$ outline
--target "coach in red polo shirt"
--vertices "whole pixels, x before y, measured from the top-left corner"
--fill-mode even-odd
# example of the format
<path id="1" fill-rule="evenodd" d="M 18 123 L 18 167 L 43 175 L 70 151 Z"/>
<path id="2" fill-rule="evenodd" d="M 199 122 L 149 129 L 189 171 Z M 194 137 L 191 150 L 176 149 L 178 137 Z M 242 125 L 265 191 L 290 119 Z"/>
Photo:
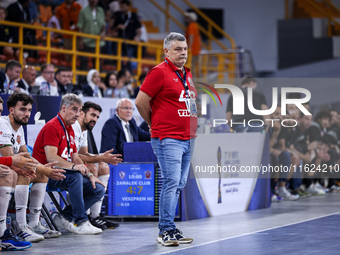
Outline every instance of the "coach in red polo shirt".
<path id="1" fill-rule="evenodd" d="M 92 174 L 89 171 L 77 154 L 74 132 L 71 125 L 76 122 L 83 104 L 80 98 L 74 94 L 67 94 L 62 97 L 60 105 L 60 111 L 57 116 L 48 122 L 39 133 L 34 146 L 33 153 L 33 157 L 41 163 L 44 164 L 48 162 L 58 162 L 57 166 L 68 169 L 65 174 L 66 179 L 58 181 L 49 179 L 48 183 L 48 187 L 57 189 L 68 190 L 71 202 L 71 205 L 67 206 L 54 220 L 58 227 L 77 234 L 94 234 L 101 233 L 102 230 L 91 225 L 88 220 L 86 210 L 103 197 L 105 192 L 104 187 L 100 180 Z M 73 222 L 78 225 L 74 227 Z"/>
<path id="2" fill-rule="evenodd" d="M 197 96 L 197 92 L 194 86 L 190 69 L 183 67 L 187 59 L 187 45 L 185 37 L 181 34 L 177 33 L 170 33 L 164 40 L 164 52 L 166 57 L 165 61 L 152 69 L 147 75 L 141 87 L 135 103 L 142 117 L 151 128 L 152 132 L 152 144 L 153 150 L 157 157 L 162 172 L 163 182 L 160 199 L 159 222 L 159 236 L 157 241 L 165 246 L 176 246 L 182 243 L 191 243 L 193 238 L 184 237 L 183 232 L 176 228 L 174 221 L 175 213 L 179 195 L 186 183 L 190 165 L 190 161 L 193 150 L 197 126 L 197 112 L 195 100 Z"/>

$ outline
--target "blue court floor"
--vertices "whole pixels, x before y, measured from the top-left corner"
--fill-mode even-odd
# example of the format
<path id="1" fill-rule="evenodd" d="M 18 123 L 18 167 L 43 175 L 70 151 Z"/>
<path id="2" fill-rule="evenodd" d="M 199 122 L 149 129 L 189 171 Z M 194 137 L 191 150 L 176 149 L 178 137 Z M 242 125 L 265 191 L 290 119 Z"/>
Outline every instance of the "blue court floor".
<path id="1" fill-rule="evenodd" d="M 166 254 L 193 254 L 197 255 L 234 254 L 327 254 L 340 254 L 340 192 L 319 197 L 312 197 L 295 201 L 284 201 L 272 204 L 271 208 L 245 212 L 184 222 L 178 222 L 177 225 L 186 235 L 194 238 L 194 243 L 175 247 L 164 247 L 156 242 L 157 232 L 157 222 L 123 222 L 119 228 L 111 230 L 105 230 L 102 234 L 94 236 L 80 236 L 64 232 L 60 238 L 45 240 L 39 243 L 35 243 L 30 249 L 19 252 L 20 255 L 27 254 L 69 254 L 73 255 L 88 254 Z M 11 254 L 15 252 L 7 252 L 4 254 Z"/>

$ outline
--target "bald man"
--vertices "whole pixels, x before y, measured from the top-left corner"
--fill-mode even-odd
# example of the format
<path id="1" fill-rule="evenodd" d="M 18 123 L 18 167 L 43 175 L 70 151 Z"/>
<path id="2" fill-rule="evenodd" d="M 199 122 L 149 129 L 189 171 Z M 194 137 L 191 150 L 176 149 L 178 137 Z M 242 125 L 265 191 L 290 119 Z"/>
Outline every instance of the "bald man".
<path id="1" fill-rule="evenodd" d="M 23 68 L 22 73 L 22 78 L 18 83 L 16 89 L 19 93 L 20 92 L 28 94 L 30 93 L 32 87 L 34 86 L 36 77 L 36 71 L 34 67 L 32 66 L 27 65 Z"/>

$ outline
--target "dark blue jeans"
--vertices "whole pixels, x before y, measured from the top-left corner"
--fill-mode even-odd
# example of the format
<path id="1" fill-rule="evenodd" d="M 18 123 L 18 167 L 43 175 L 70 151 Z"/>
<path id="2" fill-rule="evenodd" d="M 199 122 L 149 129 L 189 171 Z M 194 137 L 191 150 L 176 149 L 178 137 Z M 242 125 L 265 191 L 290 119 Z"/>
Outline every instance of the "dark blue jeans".
<path id="1" fill-rule="evenodd" d="M 66 171 L 65 176 L 67 177 L 61 181 L 56 181 L 49 178 L 48 185 L 49 187 L 68 191 L 71 202 L 71 205 L 65 207 L 61 214 L 69 221 L 78 224 L 89 219 L 85 211 L 90 208 L 94 204 L 101 199 L 104 195 L 105 191 L 104 187 L 100 184 L 96 184 L 96 189 L 93 189 L 92 184 L 88 178 L 81 175 L 80 172 Z"/>

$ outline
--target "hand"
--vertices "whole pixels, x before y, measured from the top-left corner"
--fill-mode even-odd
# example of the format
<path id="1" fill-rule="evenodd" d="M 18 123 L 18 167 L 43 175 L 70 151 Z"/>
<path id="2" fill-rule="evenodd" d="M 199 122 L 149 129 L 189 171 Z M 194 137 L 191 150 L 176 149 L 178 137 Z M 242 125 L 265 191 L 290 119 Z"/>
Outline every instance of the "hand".
<path id="1" fill-rule="evenodd" d="M 21 168 L 24 170 L 34 170 L 38 163 L 32 158 L 31 158 L 29 153 L 27 152 L 23 153 L 20 153 L 14 156 L 12 156 L 12 165 L 16 167 Z"/>
<path id="2" fill-rule="evenodd" d="M 278 157 L 281 153 L 281 151 L 277 149 L 271 149 L 270 152 L 272 154 L 276 157 Z"/>
<path id="3" fill-rule="evenodd" d="M 11 170 L 8 166 L 2 165 L 0 165 L 0 178 L 4 178 L 8 176 L 9 175 Z"/>
<path id="4" fill-rule="evenodd" d="M 104 31 L 99 35 L 101 36 L 101 40 L 104 40 L 106 35 L 105 31 Z"/>
<path id="5" fill-rule="evenodd" d="M 310 143 L 309 142 L 308 149 L 309 150 L 315 150 L 316 149 L 318 145 L 318 141 L 314 141 Z"/>
<path id="6" fill-rule="evenodd" d="M 26 169 L 27 170 L 19 168 L 12 165 L 12 167 L 11 167 L 17 174 L 25 177 L 26 178 L 34 179 L 36 176 L 35 172 L 34 170 Z"/>
<path id="7" fill-rule="evenodd" d="M 119 24 L 119 26 L 118 24 L 116 28 L 119 29 L 124 30 L 125 28 L 124 24 Z"/>
<path id="8" fill-rule="evenodd" d="M 327 151 L 326 151 L 322 149 L 318 149 L 317 152 L 317 157 L 321 159 L 323 161 L 328 162 L 330 160 L 330 156 Z"/>
<path id="9" fill-rule="evenodd" d="M 123 156 L 120 154 L 111 154 L 114 150 L 115 149 L 110 149 L 112 150 L 109 150 L 99 156 L 103 159 L 102 161 L 109 164 L 116 165 L 119 163 L 121 163 L 123 161 L 122 158 L 118 158 Z"/>
<path id="10" fill-rule="evenodd" d="M 105 186 L 98 178 L 93 175 L 91 175 L 89 179 L 91 182 L 94 189 L 96 189 L 96 185 L 95 183 L 101 184 L 105 189 Z"/>
<path id="11" fill-rule="evenodd" d="M 62 173 L 66 173 L 66 171 L 62 169 L 52 169 L 52 172 L 47 176 L 50 178 L 54 180 L 59 181 L 64 179 L 67 177 Z"/>
<path id="12" fill-rule="evenodd" d="M 90 171 L 89 170 L 84 164 L 76 164 L 73 168 L 74 170 L 78 170 L 83 176 L 88 175 Z"/>
<path id="13" fill-rule="evenodd" d="M 140 42 L 140 37 L 138 36 L 137 35 L 134 39 L 134 41 L 139 42 Z"/>
<path id="14" fill-rule="evenodd" d="M 58 87 L 56 80 L 54 79 L 52 83 L 49 85 L 56 87 Z"/>
<path id="15" fill-rule="evenodd" d="M 152 135 L 152 130 L 150 125 L 148 125 L 150 135 L 151 133 Z"/>

